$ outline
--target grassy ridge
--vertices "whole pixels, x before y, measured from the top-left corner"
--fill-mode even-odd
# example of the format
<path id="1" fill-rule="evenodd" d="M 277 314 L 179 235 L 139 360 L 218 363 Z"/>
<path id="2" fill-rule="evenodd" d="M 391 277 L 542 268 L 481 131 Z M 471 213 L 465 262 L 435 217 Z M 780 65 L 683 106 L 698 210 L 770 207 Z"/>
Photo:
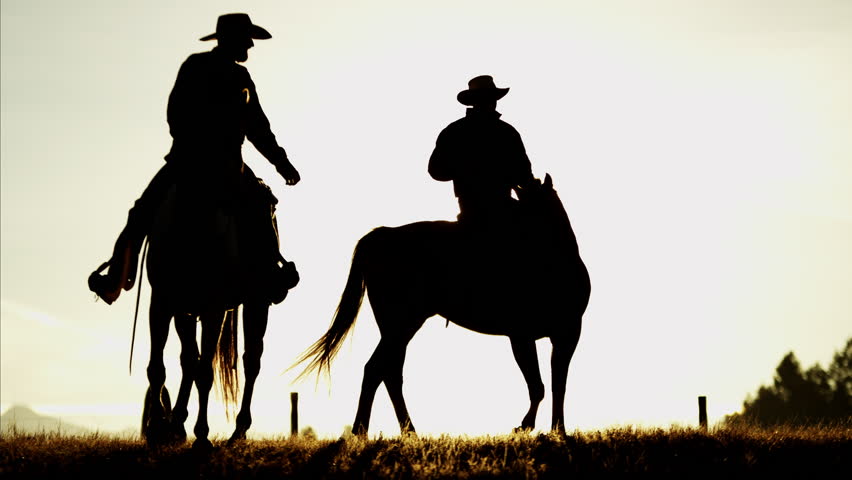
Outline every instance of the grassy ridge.
<path id="1" fill-rule="evenodd" d="M 209 453 L 196 452 L 187 445 L 150 450 L 140 440 L 99 435 L 70 437 L 53 434 L 6 434 L 0 437 L 0 478 L 116 478 L 120 480 L 143 478 L 203 478 L 207 479 L 314 478 L 438 479 L 443 478 L 557 478 L 639 473 L 715 478 L 728 474 L 776 475 L 782 478 L 830 475 L 845 479 L 852 474 L 852 425 L 826 428 L 764 430 L 752 429 L 716 429 L 705 432 L 693 429 L 614 429 L 592 432 L 575 432 L 564 438 L 553 435 L 517 435 L 478 437 L 411 437 L 370 440 L 355 438 L 345 440 L 281 439 L 251 440 L 234 447 L 219 446 Z"/>

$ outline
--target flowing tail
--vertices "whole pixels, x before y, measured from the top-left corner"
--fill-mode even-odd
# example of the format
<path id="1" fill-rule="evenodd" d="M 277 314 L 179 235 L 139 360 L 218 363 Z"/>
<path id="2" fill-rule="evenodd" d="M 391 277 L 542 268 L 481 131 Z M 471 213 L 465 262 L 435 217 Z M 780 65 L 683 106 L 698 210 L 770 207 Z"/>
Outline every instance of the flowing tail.
<path id="1" fill-rule="evenodd" d="M 238 357 L 238 329 L 239 307 L 226 311 L 221 333 L 214 360 L 214 368 L 215 376 L 218 380 L 220 396 L 226 408 L 226 417 L 230 420 L 233 415 L 233 411 L 238 403 L 239 391 L 239 381 L 237 365 Z"/>
<path id="2" fill-rule="evenodd" d="M 300 380 L 314 372 L 321 376 L 323 371 L 330 374 L 330 366 L 332 361 L 338 353 L 342 343 L 353 327 L 362 303 L 366 288 L 365 279 L 365 240 L 369 239 L 369 234 L 359 241 L 354 251 L 349 275 L 338 306 L 335 312 L 332 323 L 327 332 L 308 349 L 302 355 L 291 368 L 304 362 L 309 361 L 307 366 L 294 381 Z"/>

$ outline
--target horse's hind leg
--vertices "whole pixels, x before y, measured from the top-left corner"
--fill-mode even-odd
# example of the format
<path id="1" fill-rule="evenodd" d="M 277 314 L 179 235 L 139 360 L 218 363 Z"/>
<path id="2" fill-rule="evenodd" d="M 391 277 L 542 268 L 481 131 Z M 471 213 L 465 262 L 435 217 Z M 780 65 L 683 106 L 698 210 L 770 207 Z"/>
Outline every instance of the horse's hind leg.
<path id="1" fill-rule="evenodd" d="M 352 433 L 356 435 L 366 435 L 368 431 L 369 427 L 372 406 L 375 398 L 376 391 L 378 387 L 384 379 L 390 360 L 388 355 L 390 353 L 388 340 L 383 337 L 380 341 L 367 363 L 365 364 L 360 396 L 355 418 L 352 428 Z"/>
<path id="2" fill-rule="evenodd" d="M 352 424 L 352 433 L 359 435 L 366 435 L 370 425 L 370 417 L 379 384 L 384 380 L 402 432 L 414 432 L 414 427 L 408 414 L 408 409 L 402 396 L 402 367 L 405 360 L 405 350 L 413 334 L 400 337 L 385 333 L 364 368 L 364 378 L 361 384 L 361 396 L 358 400 L 358 410 L 355 414 L 355 420 Z"/>
<path id="3" fill-rule="evenodd" d="M 415 429 L 411 421 L 402 392 L 403 379 L 402 375 L 407 346 L 414 334 L 422 323 L 416 327 L 404 332 L 391 332 L 385 331 L 373 354 L 365 366 L 360 397 L 352 432 L 357 435 L 367 435 L 372 407 L 379 384 L 384 381 L 400 425 L 401 433 L 414 433 Z"/>
<path id="4" fill-rule="evenodd" d="M 230 438 L 229 443 L 244 439 L 252 423 L 251 410 L 251 404 L 254 386 L 260 370 L 260 362 L 264 347 L 263 340 L 268 322 L 268 304 L 262 303 L 245 303 L 243 313 L 244 349 L 243 359 L 245 382 L 241 407 L 236 420 L 236 429 Z"/>
<path id="5" fill-rule="evenodd" d="M 163 358 L 163 353 L 169 333 L 171 314 L 155 291 L 152 295 L 149 312 L 150 348 L 149 363 L 147 367 L 147 375 L 149 384 L 143 416 L 142 435 L 150 445 L 163 443 L 166 439 L 170 406 L 163 406 L 163 400 L 168 398 L 167 392 L 164 396 L 166 373 Z"/>
<path id="6" fill-rule="evenodd" d="M 517 430 L 530 430 L 534 429 L 538 408 L 544 396 L 544 386 L 542 382 L 538 362 L 536 346 L 534 340 L 526 339 L 520 339 L 512 337 L 510 339 L 515 360 L 520 368 L 528 387 L 530 402 L 530 407 L 523 419 L 521 425 Z"/>
<path id="7" fill-rule="evenodd" d="M 180 360 L 182 372 L 182 376 L 178 395 L 173 409 L 171 422 L 173 435 L 176 441 L 186 441 L 186 431 L 184 425 L 188 415 L 188 402 L 195 380 L 199 357 L 198 346 L 196 340 L 196 321 L 195 317 L 188 315 L 175 316 L 175 328 L 180 340 L 181 347 Z"/>
<path id="8" fill-rule="evenodd" d="M 208 439 L 209 429 L 207 412 L 209 397 L 213 382 L 214 374 L 213 360 L 214 360 L 223 322 L 223 311 L 212 314 L 208 313 L 201 315 L 202 328 L 201 333 L 201 351 L 195 381 L 198 396 L 199 406 L 197 420 L 193 431 L 196 437 L 193 447 L 208 447 L 212 445 Z"/>
<path id="9" fill-rule="evenodd" d="M 384 376 L 384 382 L 396 414 L 400 427 L 401 434 L 411 433 L 415 433 L 415 429 L 411 420 L 403 395 L 403 369 L 407 346 L 413 335 L 406 334 L 393 339 L 393 343 L 388 343 Z"/>

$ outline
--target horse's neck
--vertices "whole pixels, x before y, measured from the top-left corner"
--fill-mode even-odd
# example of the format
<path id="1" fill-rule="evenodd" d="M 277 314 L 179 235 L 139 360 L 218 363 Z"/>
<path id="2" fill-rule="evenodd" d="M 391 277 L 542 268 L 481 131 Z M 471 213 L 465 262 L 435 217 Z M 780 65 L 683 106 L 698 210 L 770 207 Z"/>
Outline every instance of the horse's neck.
<path id="1" fill-rule="evenodd" d="M 541 192 L 541 196 L 533 200 L 532 204 L 528 205 L 528 214 L 531 218 L 531 227 L 546 237 L 545 242 L 553 244 L 554 249 L 572 256 L 577 255 L 578 251 L 577 242 L 570 220 L 562 203 L 555 191 Z"/>

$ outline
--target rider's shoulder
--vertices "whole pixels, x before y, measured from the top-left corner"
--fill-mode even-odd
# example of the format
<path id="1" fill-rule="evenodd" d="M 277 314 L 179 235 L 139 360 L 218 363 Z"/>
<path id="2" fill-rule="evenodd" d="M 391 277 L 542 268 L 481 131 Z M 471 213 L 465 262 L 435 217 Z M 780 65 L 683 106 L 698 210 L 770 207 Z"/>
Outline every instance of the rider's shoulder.
<path id="1" fill-rule="evenodd" d="M 190 54 L 184 61 L 184 64 L 191 64 L 209 61 L 212 59 L 212 51 L 204 51 L 202 52 L 198 52 Z"/>
<path id="2" fill-rule="evenodd" d="M 468 118 L 466 117 L 462 117 L 448 124 L 445 130 L 450 130 L 454 129 L 463 128 L 469 123 L 470 123 Z"/>
<path id="3" fill-rule="evenodd" d="M 440 136 L 452 135 L 458 132 L 463 131 L 466 127 L 466 122 L 464 117 L 463 117 L 450 123 L 443 128 L 440 133 Z"/>
<path id="4" fill-rule="evenodd" d="M 508 133 L 513 133 L 511 134 L 519 135 L 519 133 L 515 127 L 509 123 L 501 119 L 497 119 L 496 123 L 497 127 L 503 130 Z"/>
<path id="5" fill-rule="evenodd" d="M 185 72 L 192 72 L 204 70 L 209 65 L 211 59 L 209 55 L 210 52 L 197 52 L 189 55 L 182 63 L 180 69 Z"/>
<path id="6" fill-rule="evenodd" d="M 199 75 L 216 75 L 224 70 L 229 71 L 243 77 L 251 78 L 246 67 L 235 62 L 223 62 L 221 56 L 217 55 L 212 51 L 206 51 L 191 54 L 186 58 L 181 66 L 181 70 L 187 72 L 192 72 Z"/>

